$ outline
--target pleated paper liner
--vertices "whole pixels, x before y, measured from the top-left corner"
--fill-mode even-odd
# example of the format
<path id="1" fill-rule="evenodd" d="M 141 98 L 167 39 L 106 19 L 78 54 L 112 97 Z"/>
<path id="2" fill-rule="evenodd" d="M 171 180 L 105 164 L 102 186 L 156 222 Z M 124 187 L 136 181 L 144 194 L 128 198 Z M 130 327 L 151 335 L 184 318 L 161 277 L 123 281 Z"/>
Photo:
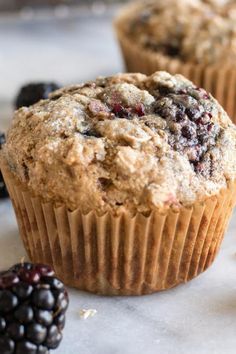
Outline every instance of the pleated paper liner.
<path id="1" fill-rule="evenodd" d="M 131 5 L 127 10 L 123 11 L 118 17 L 115 22 L 115 26 L 118 39 L 126 66 L 127 72 L 139 72 L 149 75 L 159 70 L 166 71 L 172 74 L 182 74 L 190 80 L 193 81 L 196 86 L 201 87 L 212 94 L 220 103 L 226 111 L 235 124 L 236 122 L 236 66 L 212 65 L 203 65 L 192 63 L 187 63 L 180 60 L 171 58 L 160 53 L 156 53 L 149 50 L 145 49 L 138 43 L 129 38 L 124 31 L 124 27 L 125 21 L 128 21 L 127 16 L 131 9 Z"/>
<path id="2" fill-rule="evenodd" d="M 190 208 L 182 207 L 177 211 L 170 210 L 164 213 L 152 211 L 148 217 L 138 213 L 132 217 L 125 208 L 118 216 L 108 212 L 100 217 L 94 210 L 85 215 L 78 209 L 72 212 L 68 210 L 65 206 L 57 207 L 50 203 L 44 203 L 39 197 L 35 197 L 26 187 L 18 181 L 2 161 L 2 170 L 14 207 L 22 239 L 30 259 L 34 262 L 42 262 L 50 265 L 54 268 L 56 273 L 67 285 L 92 292 L 109 295 L 140 295 L 170 288 L 180 283 L 189 281 L 207 268 L 213 261 L 219 249 L 235 200 L 235 183 L 231 183 L 227 189 L 221 191 L 218 195 L 208 198 L 203 202 L 197 202 Z"/>

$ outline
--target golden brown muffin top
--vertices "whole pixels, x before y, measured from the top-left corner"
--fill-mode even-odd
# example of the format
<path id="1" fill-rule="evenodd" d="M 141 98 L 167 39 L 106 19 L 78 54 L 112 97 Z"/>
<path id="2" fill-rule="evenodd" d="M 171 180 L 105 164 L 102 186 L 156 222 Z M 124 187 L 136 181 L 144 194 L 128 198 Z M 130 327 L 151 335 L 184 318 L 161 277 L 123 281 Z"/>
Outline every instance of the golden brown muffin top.
<path id="1" fill-rule="evenodd" d="M 214 64 L 212 63 L 235 65 L 236 59 L 236 0 L 149 0 L 131 6 L 122 19 L 122 26 L 128 36 L 129 36 L 143 47 L 154 52 L 158 52 L 184 61 L 207 64 Z"/>
<path id="2" fill-rule="evenodd" d="M 7 141 L 3 149 L 3 153 L 13 173 L 31 188 L 35 194 L 43 197 L 45 201 L 55 201 L 58 205 L 65 203 L 70 210 L 80 207 L 85 212 L 95 208 L 101 213 L 109 209 L 116 210 L 123 206 L 133 211 L 138 210 L 142 212 L 157 208 L 167 208 L 171 206 L 190 205 L 195 201 L 217 193 L 220 189 L 227 186 L 227 181 L 236 178 L 236 128 L 216 100 L 204 90 L 197 87 L 180 75 L 172 76 L 165 72 L 157 72 L 150 77 L 140 74 L 122 74 L 55 91 L 48 100 L 43 100 L 28 108 L 24 107 L 15 112 L 14 120 L 7 136 Z"/>

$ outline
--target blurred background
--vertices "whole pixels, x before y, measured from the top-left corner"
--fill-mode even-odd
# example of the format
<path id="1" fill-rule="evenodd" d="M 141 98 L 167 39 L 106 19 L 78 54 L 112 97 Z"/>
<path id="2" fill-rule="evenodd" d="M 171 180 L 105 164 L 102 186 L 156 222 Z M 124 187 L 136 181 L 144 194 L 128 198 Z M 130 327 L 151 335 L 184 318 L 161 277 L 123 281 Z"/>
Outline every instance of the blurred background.
<path id="1" fill-rule="evenodd" d="M 0 93 L 0 109 L 1 129 L 8 125 L 10 111 L 12 107 L 12 103 L 20 87 L 30 81 L 54 81 L 63 85 L 92 79 L 99 75 L 109 75 L 123 70 L 122 62 L 112 26 L 113 17 L 125 1 L 105 0 L 100 1 L 86 0 L 0 0 Z"/>
<path id="2" fill-rule="evenodd" d="M 79 5 L 83 4 L 85 5 L 95 3 L 99 1 L 93 0 L 0 0 L 0 3 L 1 11 L 6 11 L 20 9 L 27 6 L 32 7 L 52 6 L 63 5 L 73 6 L 74 5 Z M 102 0 L 104 1 L 100 1 L 100 3 L 112 4 L 113 3 L 118 1 L 114 0 Z M 124 3 L 127 0 L 123 0 Z M 122 2 L 122 0 L 119 1 Z"/>

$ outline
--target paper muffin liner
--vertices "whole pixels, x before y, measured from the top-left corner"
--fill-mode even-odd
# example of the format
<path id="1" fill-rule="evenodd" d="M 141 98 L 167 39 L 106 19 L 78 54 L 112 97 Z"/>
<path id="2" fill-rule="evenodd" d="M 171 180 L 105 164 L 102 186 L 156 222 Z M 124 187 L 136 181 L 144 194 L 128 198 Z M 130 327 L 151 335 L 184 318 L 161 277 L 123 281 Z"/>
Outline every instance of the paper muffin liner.
<path id="1" fill-rule="evenodd" d="M 235 124 L 236 122 L 236 67 L 221 65 L 207 65 L 184 62 L 159 53 L 153 52 L 144 48 L 138 43 L 129 38 L 126 34 L 123 28 L 127 14 L 130 10 L 128 9 L 122 12 L 115 22 L 115 26 L 118 39 L 126 67 L 128 72 L 139 72 L 149 75 L 159 70 L 168 72 L 172 74 L 181 74 L 193 82 L 196 86 L 201 87 L 212 94 L 216 98 L 226 111 Z"/>
<path id="2" fill-rule="evenodd" d="M 180 283 L 186 282 L 195 277 L 209 267 L 218 252 L 236 198 L 235 183 L 230 183 L 227 189 L 222 190 L 218 195 L 206 198 L 205 202 L 196 202 L 190 208 L 182 207 L 177 211 L 170 209 L 166 212 L 152 211 L 148 217 L 138 212 L 134 217 L 124 208 L 118 216 L 110 211 L 100 217 L 94 210 L 87 214 L 83 214 L 80 209 L 69 211 L 65 205 L 57 207 L 52 203 L 45 203 L 41 198 L 36 196 L 11 173 L 6 163 L 2 163 L 2 171 L 15 211 L 21 236 L 29 257 L 32 261 L 51 265 L 59 278 L 63 280 L 67 285 L 92 292 L 107 295 L 140 295 L 170 288 Z"/>

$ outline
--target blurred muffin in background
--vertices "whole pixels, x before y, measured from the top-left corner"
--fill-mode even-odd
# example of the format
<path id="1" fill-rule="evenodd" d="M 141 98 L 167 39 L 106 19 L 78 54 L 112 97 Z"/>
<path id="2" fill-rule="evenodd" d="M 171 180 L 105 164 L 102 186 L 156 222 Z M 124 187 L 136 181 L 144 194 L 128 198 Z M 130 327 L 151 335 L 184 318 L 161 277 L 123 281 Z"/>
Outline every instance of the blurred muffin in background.
<path id="1" fill-rule="evenodd" d="M 127 6 L 116 19 L 115 25 L 121 47 L 128 71 L 134 72 L 138 71 L 149 74 L 157 70 L 166 70 L 172 73 L 181 73 L 190 79 L 198 86 L 203 87 L 214 95 L 224 107 L 231 118 L 235 121 L 236 115 L 236 2 L 228 0 L 160 0 L 140 2 Z"/>

